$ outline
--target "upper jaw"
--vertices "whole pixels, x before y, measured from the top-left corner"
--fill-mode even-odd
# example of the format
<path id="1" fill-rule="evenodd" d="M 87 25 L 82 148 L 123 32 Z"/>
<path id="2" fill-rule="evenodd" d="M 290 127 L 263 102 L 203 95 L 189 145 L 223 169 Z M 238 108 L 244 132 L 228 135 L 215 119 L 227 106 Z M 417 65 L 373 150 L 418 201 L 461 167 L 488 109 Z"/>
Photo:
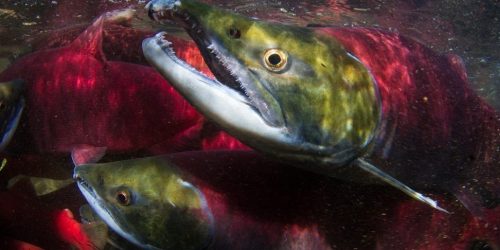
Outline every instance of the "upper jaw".
<path id="1" fill-rule="evenodd" d="M 269 126 L 278 127 L 285 126 L 283 115 L 279 109 L 270 107 L 266 102 L 259 91 L 256 86 L 258 84 L 262 85 L 258 76 L 254 74 L 229 52 L 221 44 L 218 39 L 207 32 L 198 21 L 196 17 L 192 16 L 189 12 L 179 7 L 181 5 L 180 1 L 154 0 L 146 5 L 150 17 L 156 21 L 168 20 L 175 21 L 176 24 L 182 25 L 198 46 L 205 61 L 219 82 L 233 89 L 246 99 L 248 104 L 254 108 L 266 122 Z"/>

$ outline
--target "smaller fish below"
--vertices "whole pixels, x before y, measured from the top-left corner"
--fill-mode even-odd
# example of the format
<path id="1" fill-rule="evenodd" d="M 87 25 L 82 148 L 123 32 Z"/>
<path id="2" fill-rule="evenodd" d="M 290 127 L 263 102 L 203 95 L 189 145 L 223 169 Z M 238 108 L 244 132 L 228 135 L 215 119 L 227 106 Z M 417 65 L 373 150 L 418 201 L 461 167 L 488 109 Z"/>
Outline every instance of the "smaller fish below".
<path id="1" fill-rule="evenodd" d="M 80 190 L 91 206 L 106 223 L 111 228 L 121 236 L 138 246 L 145 249 L 201 249 L 208 246 L 212 242 L 213 232 L 213 217 L 203 194 L 196 187 L 189 183 L 177 168 L 171 163 L 162 158 L 153 157 L 148 158 L 101 164 L 86 164 L 77 166 L 74 171 L 74 176 Z"/>
<path id="2" fill-rule="evenodd" d="M 23 94 L 24 88 L 24 82 L 21 80 L 12 80 L 14 81 L 4 82 L 0 83 L 0 151 L 2 151 L 9 143 L 19 123 L 20 118 L 25 105 L 25 102 Z"/>
<path id="3" fill-rule="evenodd" d="M 78 165 L 74 171 L 74 176 L 83 194 L 96 213 L 116 233 L 143 248 L 182 249 L 202 248 L 211 249 L 312 249 L 319 250 L 336 248 L 343 249 L 375 249 L 374 241 L 365 238 L 373 239 L 378 227 L 383 220 L 379 214 L 388 212 L 397 200 L 398 193 L 382 187 L 362 188 L 333 181 L 328 177 L 304 171 L 270 159 L 251 151 L 212 150 L 187 152 L 114 162 Z M 81 208 L 83 223 L 95 220 L 95 216 Z M 353 193 L 364 194 L 357 201 L 364 205 L 351 206 Z M 379 199 L 375 205 L 362 197 Z M 198 223 L 184 223 L 188 219 L 198 220 Z M 110 234 L 107 241 L 109 245 L 116 246 L 110 239 Z M 352 216 L 356 216 L 356 220 L 344 220 Z M 334 203 L 339 209 L 331 209 Z M 172 233 L 168 228 L 176 228 Z M 351 231 L 345 228 L 358 228 Z M 119 193 L 125 189 L 129 192 Z"/>

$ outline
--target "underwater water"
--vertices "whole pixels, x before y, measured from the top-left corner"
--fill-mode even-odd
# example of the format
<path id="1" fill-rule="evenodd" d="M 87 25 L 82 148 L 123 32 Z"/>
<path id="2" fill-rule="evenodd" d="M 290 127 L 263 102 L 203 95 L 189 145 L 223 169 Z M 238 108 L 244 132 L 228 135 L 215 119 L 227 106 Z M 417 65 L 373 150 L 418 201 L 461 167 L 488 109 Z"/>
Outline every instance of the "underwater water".
<path id="1" fill-rule="evenodd" d="M 314 60 L 323 60 L 323 54 L 298 46 L 285 53 L 293 64 L 288 67 L 301 73 L 290 76 L 285 82 L 309 87 L 280 90 L 280 85 L 265 86 L 271 95 L 252 99 L 253 88 L 228 84 L 239 92 L 253 111 L 270 111 L 260 115 L 267 125 L 290 125 L 283 130 L 293 134 L 294 146 L 313 142 L 327 149 L 338 136 L 350 139 L 344 130 L 334 135 L 315 136 L 329 121 L 350 131 L 356 128 L 362 138 L 367 132 L 356 125 L 377 123 L 366 139 L 375 142 L 361 149 L 345 164 L 324 167 L 323 155 L 305 148 L 293 151 L 297 155 L 313 154 L 312 161 L 283 156 L 279 143 L 258 143 L 265 131 L 247 136 L 203 108 L 217 101 L 194 105 L 191 93 L 179 91 L 174 79 L 148 56 L 142 47 L 143 40 L 165 30 L 176 56 L 207 76 L 206 83 L 215 77 L 224 84 L 221 62 L 206 59 L 207 53 L 191 40 L 188 20 L 155 21 L 145 8 L 146 0 L 5 0 L 0 3 L 0 123 L 2 129 L 0 179 L 0 249 L 139 249 L 143 248 L 192 249 L 500 249 L 500 91 L 500 3 L 494 0 L 384 1 L 317 0 L 311 1 L 202 1 L 210 5 L 266 22 L 320 30 L 325 33 L 306 33 L 314 37 L 333 36 L 348 59 L 333 55 L 334 68 L 311 73 Z M 301 113 L 301 107 L 322 99 L 324 91 L 312 91 L 317 97 L 296 105 L 294 97 L 318 85 L 305 77 L 329 74 L 335 70 L 344 75 L 328 78 L 347 82 L 359 76 L 376 88 L 362 93 L 365 85 L 351 85 L 346 94 L 332 95 L 339 98 L 361 91 L 336 109 L 325 106 Z M 251 67 L 256 67 L 245 52 L 274 40 L 267 32 L 260 32 L 240 44 L 244 49 L 226 46 L 226 50 Z M 401 185 L 377 177 L 365 167 L 375 166 L 412 189 L 410 196 L 401 191 Z M 242 28 L 231 29 L 227 33 L 240 41 L 246 38 Z M 348 61 L 362 68 L 353 74 L 338 61 Z M 198 75 L 187 72 L 185 78 L 195 82 Z M 230 100 L 219 111 L 231 113 Z M 349 115 L 359 106 L 365 116 Z M 265 80 L 273 85 L 275 71 Z M 356 164 L 364 166 L 371 175 L 357 169 Z M 334 85 L 333 92 L 340 93 L 345 89 Z M 299 37 L 290 31 L 290 43 Z M 192 92 L 209 91 L 200 87 Z M 192 14 L 197 21 L 206 20 Z M 286 118 L 276 118 L 276 112 Z"/>

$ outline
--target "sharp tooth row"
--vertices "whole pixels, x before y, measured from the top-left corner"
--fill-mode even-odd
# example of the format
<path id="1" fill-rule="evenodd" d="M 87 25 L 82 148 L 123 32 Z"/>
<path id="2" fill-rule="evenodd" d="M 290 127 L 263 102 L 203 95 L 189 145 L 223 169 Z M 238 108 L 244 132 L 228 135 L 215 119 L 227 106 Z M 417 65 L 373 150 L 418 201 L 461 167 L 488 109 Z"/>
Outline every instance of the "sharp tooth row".
<path id="1" fill-rule="evenodd" d="M 251 93 L 245 88 L 241 79 L 232 68 L 229 61 L 224 58 L 216 48 L 215 43 L 211 43 L 207 48 L 216 58 L 233 78 L 243 91 L 244 93 L 248 98 L 252 99 L 251 97 L 252 93 Z"/>
<path id="2" fill-rule="evenodd" d="M 163 19 L 167 19 L 169 14 L 170 13 L 164 10 L 159 10 L 161 11 L 157 11 L 153 13 L 153 17 L 155 21 L 161 21 Z"/>

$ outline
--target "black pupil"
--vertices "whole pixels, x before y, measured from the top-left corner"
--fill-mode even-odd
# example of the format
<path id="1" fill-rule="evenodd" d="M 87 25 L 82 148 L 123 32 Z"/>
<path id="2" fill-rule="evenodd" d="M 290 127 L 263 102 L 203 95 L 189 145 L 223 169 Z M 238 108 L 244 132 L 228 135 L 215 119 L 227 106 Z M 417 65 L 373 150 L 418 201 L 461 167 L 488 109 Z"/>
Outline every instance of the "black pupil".
<path id="1" fill-rule="evenodd" d="M 126 194 L 122 193 L 118 193 L 117 198 L 118 202 L 122 204 L 128 204 L 128 198 Z"/>
<path id="2" fill-rule="evenodd" d="M 241 34 L 239 30 L 235 28 L 230 28 L 229 33 L 230 36 L 237 39 L 238 38 L 240 38 Z"/>
<path id="3" fill-rule="evenodd" d="M 269 63 L 275 66 L 279 64 L 281 62 L 281 58 L 280 55 L 276 54 L 273 54 L 268 57 L 268 59 Z"/>

